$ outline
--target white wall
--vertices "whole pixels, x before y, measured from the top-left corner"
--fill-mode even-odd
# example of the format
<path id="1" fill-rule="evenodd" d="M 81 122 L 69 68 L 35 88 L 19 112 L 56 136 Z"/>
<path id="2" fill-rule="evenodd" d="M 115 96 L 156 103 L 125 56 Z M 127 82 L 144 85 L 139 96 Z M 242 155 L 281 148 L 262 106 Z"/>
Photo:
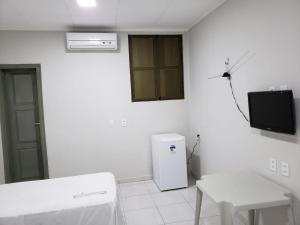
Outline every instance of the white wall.
<path id="1" fill-rule="evenodd" d="M 193 140 L 196 133 L 201 133 L 201 144 L 200 151 L 201 165 L 197 164 L 195 172 L 204 174 L 229 170 L 250 170 L 255 171 L 291 189 L 296 196 L 295 209 L 298 224 L 300 224 L 300 132 L 300 113 L 300 0 L 229 0 L 203 21 L 191 29 L 190 34 L 191 96 L 190 121 L 191 136 Z M 252 129 L 239 113 L 235 107 L 227 80 L 221 79 L 207 80 L 208 77 L 222 73 L 224 69 L 224 61 L 229 56 L 232 63 L 247 50 L 255 54 L 254 58 L 240 69 L 233 77 L 232 81 L 237 93 L 238 100 L 242 109 L 248 113 L 247 98 L 247 91 L 267 90 L 269 86 L 278 86 L 286 83 L 294 92 L 297 111 L 297 118 L 298 133 L 294 136 L 284 135 Z M 269 172 L 268 166 L 270 156 L 282 161 L 288 162 L 290 166 L 290 178 Z M 280 225 L 285 224 L 286 217 L 282 209 L 264 211 L 264 224 Z M 195 156 L 194 164 L 198 162 Z"/>
<path id="2" fill-rule="evenodd" d="M 0 35 L 0 64 L 41 63 L 42 73 L 42 80 L 46 135 L 50 177 L 57 177 L 105 171 L 112 171 L 119 179 L 151 177 L 151 164 L 150 135 L 159 132 L 177 132 L 186 135 L 188 130 L 187 125 L 187 100 L 132 103 L 131 98 L 128 47 L 127 33 L 120 33 L 120 53 L 65 53 L 64 39 L 64 32 L 8 32 L 2 31 Z M 3 182 L 3 162 L 0 154 L 0 181 Z M 127 119 L 127 127 L 121 127 L 121 118 Z M 116 120 L 114 125 L 108 124 L 111 119 Z"/>

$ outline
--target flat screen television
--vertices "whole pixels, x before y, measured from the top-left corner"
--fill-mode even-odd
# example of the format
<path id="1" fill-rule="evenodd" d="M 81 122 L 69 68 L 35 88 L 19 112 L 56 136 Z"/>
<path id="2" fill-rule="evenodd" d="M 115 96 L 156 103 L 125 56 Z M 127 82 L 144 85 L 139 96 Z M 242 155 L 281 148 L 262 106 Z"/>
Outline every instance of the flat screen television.
<path id="1" fill-rule="evenodd" d="M 250 118 L 250 126 L 256 128 L 277 132 L 291 134 L 295 134 L 296 130 L 295 123 L 294 102 L 293 93 L 291 90 L 286 90 L 284 91 L 276 91 L 254 92 L 249 92 L 248 95 L 249 112 Z"/>

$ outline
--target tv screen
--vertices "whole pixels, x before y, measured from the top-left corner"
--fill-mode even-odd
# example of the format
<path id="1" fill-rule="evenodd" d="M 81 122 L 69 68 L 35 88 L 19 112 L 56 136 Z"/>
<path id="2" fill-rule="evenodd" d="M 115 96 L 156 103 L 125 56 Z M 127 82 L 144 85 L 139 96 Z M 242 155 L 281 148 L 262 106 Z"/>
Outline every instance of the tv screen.
<path id="1" fill-rule="evenodd" d="M 295 134 L 295 126 L 294 103 L 293 93 L 290 89 L 285 91 L 277 91 L 255 92 L 249 92 L 248 95 L 249 110 L 250 120 L 250 126 L 256 128 L 282 133 Z"/>

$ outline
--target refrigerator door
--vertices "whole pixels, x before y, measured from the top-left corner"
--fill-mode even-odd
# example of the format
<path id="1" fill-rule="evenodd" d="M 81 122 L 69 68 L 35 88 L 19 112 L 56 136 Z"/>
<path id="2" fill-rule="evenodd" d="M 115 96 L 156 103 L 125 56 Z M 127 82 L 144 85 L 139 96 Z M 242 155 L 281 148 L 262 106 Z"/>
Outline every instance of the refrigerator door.
<path id="1" fill-rule="evenodd" d="M 187 177 L 186 153 L 185 141 L 184 136 L 181 140 L 169 141 L 164 141 L 160 142 L 159 158 L 159 162 L 160 168 L 159 167 L 160 178 L 160 182 L 159 187 L 161 190 L 165 190 L 181 188 L 188 186 Z"/>

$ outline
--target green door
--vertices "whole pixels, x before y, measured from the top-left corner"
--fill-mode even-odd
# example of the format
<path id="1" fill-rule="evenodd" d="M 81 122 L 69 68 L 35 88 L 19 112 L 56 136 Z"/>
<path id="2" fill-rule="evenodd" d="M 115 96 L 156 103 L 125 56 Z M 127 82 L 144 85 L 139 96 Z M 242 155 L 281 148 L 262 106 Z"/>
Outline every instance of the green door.
<path id="1" fill-rule="evenodd" d="M 5 111 L 7 147 L 6 158 L 9 172 L 10 182 L 16 182 L 42 179 L 46 178 L 44 164 L 42 146 L 43 141 L 40 129 L 42 120 L 39 111 L 41 108 L 39 101 L 38 90 L 37 75 L 35 69 L 12 69 L 8 70 L 2 70 L 2 82 Z"/>

